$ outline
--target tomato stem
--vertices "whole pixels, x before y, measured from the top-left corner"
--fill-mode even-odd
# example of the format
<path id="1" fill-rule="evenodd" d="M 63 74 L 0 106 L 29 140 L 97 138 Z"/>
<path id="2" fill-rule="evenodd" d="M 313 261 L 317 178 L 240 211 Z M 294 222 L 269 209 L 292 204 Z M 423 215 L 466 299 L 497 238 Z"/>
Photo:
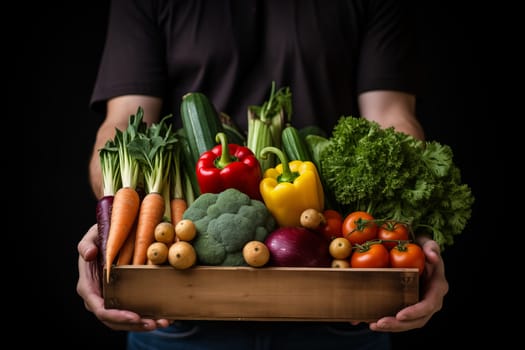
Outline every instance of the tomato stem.
<path id="1" fill-rule="evenodd" d="M 384 241 L 380 239 L 375 239 L 373 240 L 369 240 L 361 244 L 355 244 L 354 248 L 358 250 L 360 252 L 364 252 L 369 250 L 372 245 L 376 244 L 380 244 Z"/>

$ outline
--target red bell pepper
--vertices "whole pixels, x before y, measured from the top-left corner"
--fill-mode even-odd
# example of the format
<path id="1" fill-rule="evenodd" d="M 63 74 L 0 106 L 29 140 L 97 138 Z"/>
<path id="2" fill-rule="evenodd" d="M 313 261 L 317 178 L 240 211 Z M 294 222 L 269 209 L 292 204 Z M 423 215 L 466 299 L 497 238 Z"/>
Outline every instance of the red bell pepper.
<path id="1" fill-rule="evenodd" d="M 228 188 L 235 188 L 244 193 L 253 199 L 262 200 L 262 197 L 260 193 L 259 184 L 262 179 L 261 168 L 259 163 L 253 152 L 247 147 L 232 143 L 228 144 L 227 135 L 221 132 L 216 135 L 216 142 L 220 142 L 220 144 L 205 152 L 199 158 L 196 167 L 197 178 L 201 193 L 218 193 Z"/>

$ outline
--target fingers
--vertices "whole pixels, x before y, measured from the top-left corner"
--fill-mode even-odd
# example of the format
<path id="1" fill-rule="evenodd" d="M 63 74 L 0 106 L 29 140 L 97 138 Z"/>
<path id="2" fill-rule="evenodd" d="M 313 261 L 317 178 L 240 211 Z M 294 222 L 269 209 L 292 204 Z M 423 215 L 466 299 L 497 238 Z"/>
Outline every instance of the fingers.
<path id="1" fill-rule="evenodd" d="M 154 320 L 141 318 L 138 314 L 128 310 L 106 309 L 99 285 L 99 281 L 91 278 L 89 272 L 84 269 L 78 269 L 85 272 L 79 276 L 79 280 L 77 284 L 77 293 L 81 296 L 84 301 L 84 305 L 87 310 L 91 312 L 104 324 L 108 327 L 114 330 L 133 331 L 150 331 L 159 328 L 163 328 L 169 326 L 169 321 L 165 319 Z M 81 257 L 78 264 L 87 264 Z"/>
<path id="2" fill-rule="evenodd" d="M 85 285 L 90 287 L 85 290 L 99 290 L 100 280 L 96 259 L 97 259 L 98 250 L 94 241 L 97 235 L 97 229 L 95 224 L 88 231 L 79 243 L 78 246 L 79 255 L 78 260 L 78 264 L 79 280 L 77 284 L 77 291 Z"/>
<path id="3" fill-rule="evenodd" d="M 427 295 L 419 302 L 413 305 L 404 308 L 397 313 L 395 317 L 385 317 L 380 319 L 376 322 L 370 324 L 370 329 L 377 331 L 400 332 L 423 327 L 430 319 L 434 313 L 441 309 L 443 297 L 434 293 L 436 295 Z"/>
<path id="4" fill-rule="evenodd" d="M 142 318 L 137 314 L 133 312 L 125 310 L 109 309 L 99 308 L 95 314 L 100 321 L 110 328 L 114 330 L 133 331 L 138 332 L 155 330 L 155 329 L 168 327 L 171 323 L 166 319 L 161 319 L 157 320 Z"/>
<path id="5" fill-rule="evenodd" d="M 447 294 L 449 286 L 445 276 L 444 262 L 441 258 L 439 245 L 434 241 L 426 237 L 422 237 L 418 242 L 423 248 L 427 259 L 424 275 L 422 279 L 424 294 L 422 299 L 415 304 L 404 308 L 397 313 L 395 317 L 384 317 L 370 324 L 370 329 L 375 331 L 396 332 L 400 332 L 423 327 L 436 312 L 440 311 L 443 305 L 444 296 Z"/>
<path id="6" fill-rule="evenodd" d="M 169 325 L 168 321 L 163 319 L 161 320 L 144 319 L 140 319 L 137 321 L 126 321 L 122 322 L 108 321 L 102 321 L 106 326 L 114 330 L 129 331 L 138 332 L 151 331 L 160 328 L 164 328 Z"/>
<path id="7" fill-rule="evenodd" d="M 441 250 L 439 244 L 435 241 L 425 235 L 417 236 L 417 242 L 422 248 L 425 254 L 427 261 L 435 264 L 441 261 Z"/>
<path id="8" fill-rule="evenodd" d="M 426 316 L 419 318 L 402 321 L 395 317 L 386 317 L 382 318 L 376 322 L 370 323 L 370 329 L 374 331 L 389 332 L 404 332 L 409 330 L 423 327 L 427 323 L 431 316 Z"/>
<path id="9" fill-rule="evenodd" d="M 89 266 L 90 262 L 87 262 L 79 256 L 78 263 L 79 277 L 76 288 L 77 292 L 83 299 L 87 309 L 93 312 L 97 308 L 95 307 L 103 304 L 103 301 L 101 297 L 100 282 L 98 274 L 93 274 Z"/>
<path id="10" fill-rule="evenodd" d="M 165 319 L 154 320 L 141 318 L 137 313 L 128 310 L 106 309 L 105 307 L 101 289 L 100 276 L 92 273 L 91 265 L 95 261 L 98 251 L 95 244 L 95 240 L 97 236 L 97 226 L 93 225 L 84 236 L 78 245 L 79 256 L 78 261 L 78 265 L 79 277 L 76 289 L 78 294 L 83 299 L 85 308 L 92 313 L 105 325 L 113 330 L 132 331 L 148 331 L 169 326 L 170 322 Z"/>
<path id="11" fill-rule="evenodd" d="M 95 242 L 98 234 L 97 230 L 97 226 L 95 223 L 87 232 L 80 241 L 77 246 L 78 253 L 84 260 L 89 261 L 96 259 L 98 252 L 97 246 L 96 246 Z"/>
<path id="12" fill-rule="evenodd" d="M 443 302 L 443 295 L 435 290 L 430 290 L 421 301 L 413 305 L 404 308 L 397 313 L 395 319 L 400 322 L 412 322 L 414 323 L 425 322 L 435 313 L 442 309 Z M 423 326 L 424 324 L 419 325 Z"/>

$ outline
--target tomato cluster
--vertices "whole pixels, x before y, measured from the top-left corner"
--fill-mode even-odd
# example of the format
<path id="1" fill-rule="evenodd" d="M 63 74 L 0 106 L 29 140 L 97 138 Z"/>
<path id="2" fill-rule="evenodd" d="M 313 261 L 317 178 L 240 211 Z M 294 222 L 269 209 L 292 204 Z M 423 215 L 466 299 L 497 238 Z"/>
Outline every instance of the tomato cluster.
<path id="1" fill-rule="evenodd" d="M 417 244 L 410 241 L 410 231 L 407 224 L 395 221 L 378 221 L 369 213 L 362 211 L 355 211 L 343 218 L 339 215 L 339 229 L 334 228 L 338 225 L 334 222 L 332 226 L 322 231 L 325 236 L 332 240 L 330 251 L 335 260 L 334 266 L 343 267 L 347 265 L 341 260 L 346 260 L 349 267 L 362 268 L 382 268 L 389 267 L 418 268 L 420 276 L 422 274 L 425 264 L 425 256 L 421 247 Z M 341 240 L 346 239 L 350 244 L 351 249 Z M 338 217 L 332 212 L 333 217 Z"/>

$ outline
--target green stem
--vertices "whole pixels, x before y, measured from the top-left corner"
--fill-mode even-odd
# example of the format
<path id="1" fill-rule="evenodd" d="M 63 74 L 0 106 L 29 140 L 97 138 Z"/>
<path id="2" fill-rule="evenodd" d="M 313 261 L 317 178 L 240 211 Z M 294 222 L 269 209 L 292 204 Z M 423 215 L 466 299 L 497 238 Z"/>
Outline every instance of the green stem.
<path id="1" fill-rule="evenodd" d="M 221 132 L 219 132 L 216 136 L 216 142 L 220 143 L 221 145 L 221 154 L 220 158 L 215 159 L 214 163 L 217 168 L 222 169 L 226 167 L 229 164 L 236 160 L 236 157 L 232 156 L 229 152 L 229 147 L 227 137 L 225 133 Z"/>
<path id="2" fill-rule="evenodd" d="M 274 99 L 275 93 L 275 81 L 272 82 L 272 83 L 270 95 L 269 100 L 262 106 L 260 114 L 260 119 L 265 122 L 269 113 L 269 112 L 273 106 Z"/>
<path id="3" fill-rule="evenodd" d="M 267 146 L 261 150 L 261 157 L 266 158 L 268 152 L 277 155 L 282 165 L 282 173 L 278 176 L 277 181 L 280 182 L 286 182 L 293 183 L 296 178 L 301 175 L 297 172 L 292 172 L 289 165 L 289 162 L 284 152 L 276 147 L 271 146 Z"/>

